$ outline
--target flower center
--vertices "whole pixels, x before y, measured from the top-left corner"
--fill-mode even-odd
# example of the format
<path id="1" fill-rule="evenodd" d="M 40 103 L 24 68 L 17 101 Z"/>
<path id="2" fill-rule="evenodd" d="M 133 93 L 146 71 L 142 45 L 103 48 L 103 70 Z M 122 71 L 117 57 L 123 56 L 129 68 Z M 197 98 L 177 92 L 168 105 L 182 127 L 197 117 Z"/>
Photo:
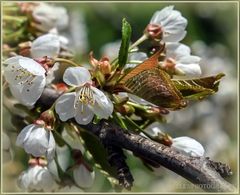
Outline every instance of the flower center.
<path id="1" fill-rule="evenodd" d="M 171 58 L 168 58 L 164 61 L 163 66 L 164 68 L 169 69 L 174 69 L 174 68 L 176 64 L 176 63 L 175 59 Z"/>
<path id="2" fill-rule="evenodd" d="M 76 108 L 79 104 L 80 103 L 87 105 L 88 104 L 93 105 L 95 102 L 94 95 L 93 97 L 93 92 L 90 87 L 90 84 L 86 84 L 80 88 L 78 94 L 77 100 L 74 106 Z"/>
<path id="3" fill-rule="evenodd" d="M 14 79 L 16 81 L 20 84 L 23 85 L 23 84 L 26 85 L 31 86 L 33 83 L 34 78 L 35 80 L 36 75 L 35 75 L 23 68 L 20 68 L 16 69 L 14 65 L 11 66 L 12 70 L 11 71 L 16 73 L 16 75 Z M 29 91 L 29 89 L 26 90 Z"/>

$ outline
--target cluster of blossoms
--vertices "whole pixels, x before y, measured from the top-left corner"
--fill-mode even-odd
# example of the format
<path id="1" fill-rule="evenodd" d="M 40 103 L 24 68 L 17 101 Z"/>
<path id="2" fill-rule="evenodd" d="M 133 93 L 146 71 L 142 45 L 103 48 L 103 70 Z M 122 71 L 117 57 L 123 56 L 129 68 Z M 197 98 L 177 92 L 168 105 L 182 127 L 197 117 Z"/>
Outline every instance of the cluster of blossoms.
<path id="1" fill-rule="evenodd" d="M 92 53 L 90 56 L 90 62 L 93 68 L 89 70 L 86 68 L 70 62 L 75 67 L 68 67 L 64 72 L 62 78 L 65 88 L 61 91 L 61 95 L 49 110 L 44 111 L 33 123 L 23 128 L 17 138 L 16 144 L 24 149 L 31 157 L 29 163 L 29 169 L 21 174 L 19 180 L 20 187 L 29 191 L 54 191 L 59 180 L 53 172 L 57 172 L 56 167 L 60 166 L 64 172 L 68 169 L 73 170 L 73 177 L 76 185 L 82 188 L 87 188 L 92 186 L 95 175 L 94 171 L 83 158 L 83 153 L 82 146 L 80 142 L 73 146 L 74 139 L 69 141 L 64 139 L 68 146 L 75 150 L 72 154 L 75 164 L 66 166 L 63 169 L 60 164 L 55 162 L 55 158 L 61 155 L 56 155 L 57 145 L 54 134 L 55 121 L 57 117 L 62 123 L 75 121 L 80 125 L 87 125 L 94 119 L 107 119 L 111 118 L 115 108 L 114 105 L 112 95 L 103 90 L 102 83 L 98 79 L 99 74 L 106 78 L 111 74 L 111 66 L 108 58 L 103 58 L 99 61 L 93 58 Z M 61 51 L 65 49 L 68 41 L 65 37 L 59 35 L 59 31 L 67 27 L 68 23 L 68 18 L 67 11 L 61 7 L 54 7 L 44 3 L 37 4 L 30 7 L 23 3 L 21 6 L 23 12 L 31 13 L 32 21 L 31 25 L 41 32 L 41 35 L 30 43 L 22 45 L 19 54 L 5 60 L 4 75 L 5 81 L 7 82 L 12 95 L 23 105 L 30 109 L 34 108 L 47 86 L 49 87 L 54 78 L 52 72 L 60 67 L 62 62 L 69 63 L 69 60 L 59 58 Z M 163 69 L 171 75 L 189 77 L 198 76 L 202 73 L 199 64 L 200 58 L 192 55 L 189 47 L 178 42 L 185 38 L 186 32 L 187 20 L 183 17 L 179 11 L 173 10 L 173 6 L 169 6 L 155 13 L 146 28 L 143 35 L 144 39 L 150 38 L 157 42 L 165 43 L 166 57 L 159 65 Z M 165 134 L 160 131 L 155 129 L 152 134 L 146 130 L 150 137 L 158 136 L 169 141 L 171 146 L 188 155 L 195 156 L 204 156 L 204 150 L 202 145 L 195 140 L 189 137 L 167 138 Z M 147 54 L 142 52 L 133 52 L 129 57 L 129 62 L 124 68 L 134 68 L 135 65 L 130 62 L 136 60 L 142 61 L 147 58 Z M 127 94 L 128 98 L 133 102 L 143 105 L 154 105 L 141 99 Z"/>

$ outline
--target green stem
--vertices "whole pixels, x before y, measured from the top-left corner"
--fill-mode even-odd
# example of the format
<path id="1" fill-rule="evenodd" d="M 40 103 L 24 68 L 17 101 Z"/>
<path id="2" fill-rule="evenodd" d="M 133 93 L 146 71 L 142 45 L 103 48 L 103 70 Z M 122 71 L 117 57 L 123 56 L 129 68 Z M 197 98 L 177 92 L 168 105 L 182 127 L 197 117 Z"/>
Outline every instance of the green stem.
<path id="1" fill-rule="evenodd" d="M 55 58 L 54 61 L 54 63 L 58 62 L 62 62 L 72 65 L 76 67 L 79 67 L 80 65 L 70 60 L 69 60 L 62 58 Z"/>
<path id="2" fill-rule="evenodd" d="M 130 123 L 138 130 L 148 137 L 152 139 L 154 139 L 153 136 L 152 136 L 144 131 L 143 129 L 130 118 L 128 116 L 124 116 L 126 120 Z"/>
<path id="3" fill-rule="evenodd" d="M 126 125 L 120 116 L 114 111 L 113 114 L 113 118 L 114 116 L 117 120 L 117 121 L 122 128 L 127 130 L 127 126 Z"/>
<path id="4" fill-rule="evenodd" d="M 128 101 L 127 104 L 132 106 L 141 110 L 146 111 L 147 107 L 148 106 L 144 106 L 130 101 Z"/>
<path id="5" fill-rule="evenodd" d="M 141 37 L 134 43 L 129 47 L 129 51 L 130 51 L 143 42 L 149 38 L 144 34 L 143 33 L 142 37 Z"/>

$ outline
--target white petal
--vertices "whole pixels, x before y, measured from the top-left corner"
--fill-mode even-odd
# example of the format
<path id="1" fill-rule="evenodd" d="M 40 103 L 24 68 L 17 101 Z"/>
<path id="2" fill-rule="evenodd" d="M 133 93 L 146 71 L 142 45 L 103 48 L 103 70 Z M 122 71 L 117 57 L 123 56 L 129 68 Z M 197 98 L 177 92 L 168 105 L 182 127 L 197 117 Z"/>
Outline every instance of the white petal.
<path id="1" fill-rule="evenodd" d="M 187 33 L 186 31 L 181 31 L 175 34 L 164 34 L 163 39 L 164 42 L 177 42 L 183 40 Z"/>
<path id="2" fill-rule="evenodd" d="M 201 74 L 201 69 L 199 65 L 200 64 L 176 64 L 175 68 L 180 70 L 180 71 L 184 73 L 184 76 L 195 77 L 200 76 Z"/>
<path id="3" fill-rule="evenodd" d="M 59 165 L 63 171 L 67 171 L 65 170 L 69 167 L 70 163 L 71 156 L 70 151 L 68 147 L 68 146 L 65 145 L 61 147 L 59 146 L 56 147 L 57 158 Z"/>
<path id="4" fill-rule="evenodd" d="M 189 56 L 191 51 L 189 47 L 186 45 L 179 43 L 167 43 L 166 46 L 166 57 L 169 58 L 169 57 L 173 58 L 177 60 L 181 58 L 183 56 L 187 56 L 185 55 Z"/>
<path id="5" fill-rule="evenodd" d="M 188 55 L 181 57 L 178 61 L 179 63 L 188 64 L 196 63 L 199 64 L 199 63 L 201 59 L 201 58 L 197 56 Z"/>
<path id="6" fill-rule="evenodd" d="M 37 62 L 35 60 L 28 58 L 26 59 L 19 59 L 19 65 L 23 68 L 25 69 L 34 75 L 45 75 L 46 70 Z"/>
<path id="7" fill-rule="evenodd" d="M 18 178 L 17 183 L 20 188 L 24 190 L 27 190 L 29 188 L 31 180 L 29 177 L 28 173 L 28 169 L 27 171 L 22 172 Z"/>
<path id="8" fill-rule="evenodd" d="M 55 149 L 56 145 L 55 140 L 53 136 L 51 130 L 49 133 L 48 148 L 46 152 L 46 155 L 48 160 L 52 160 L 54 158 L 55 154 Z"/>
<path id="9" fill-rule="evenodd" d="M 36 103 L 36 102 L 40 97 L 44 89 L 46 82 L 46 78 L 43 76 L 36 76 L 36 78 L 31 82 L 34 82 L 30 85 L 26 84 L 28 83 L 14 85 L 10 85 L 10 90 L 12 94 L 18 101 L 24 105 L 29 106 L 31 106 Z"/>
<path id="10" fill-rule="evenodd" d="M 26 152 L 26 153 L 31 154 L 36 157 L 39 157 L 45 155 L 49 145 L 49 132 L 43 128 L 42 127 L 38 127 L 36 126 L 32 131 L 28 138 L 24 143 L 23 145 Z"/>
<path id="11" fill-rule="evenodd" d="M 73 117 L 75 113 L 74 104 L 75 99 L 76 95 L 76 93 L 74 92 L 72 93 L 67 93 L 60 96 L 57 100 L 55 108 L 56 111 L 62 121 L 65 121 Z"/>
<path id="12" fill-rule="evenodd" d="M 195 157 L 196 156 L 203 156 L 205 152 L 205 151 L 202 145 L 194 139 L 189 137 L 176 137 L 178 138 L 174 138 L 173 141 L 172 147 L 191 156 Z"/>
<path id="13" fill-rule="evenodd" d="M 91 76 L 89 72 L 86 68 L 82 67 L 69 67 L 71 68 L 67 68 L 65 72 L 64 71 L 63 79 L 65 83 L 71 86 L 79 86 L 85 84 L 87 82 L 91 81 Z"/>
<path id="14" fill-rule="evenodd" d="M 150 21 L 150 24 L 161 24 L 160 22 L 168 17 L 171 13 L 174 7 L 175 6 L 168 6 L 159 11 L 155 12 Z"/>
<path id="15" fill-rule="evenodd" d="M 16 79 L 16 76 L 20 74 L 20 72 L 16 70 L 21 69 L 22 69 L 26 71 L 27 72 L 29 72 L 34 75 L 44 75 L 46 71 L 42 67 L 42 66 L 35 61 L 29 58 L 20 56 L 16 56 L 5 60 L 7 61 L 3 62 L 7 64 L 7 67 L 4 68 L 4 76 L 8 83 L 13 84 L 17 84 L 21 81 L 25 81 L 27 79 L 26 76 L 21 79 Z"/>
<path id="16" fill-rule="evenodd" d="M 60 40 L 58 36 L 57 35 L 49 34 L 45 34 L 47 35 L 43 35 L 34 40 L 31 47 L 31 56 L 34 58 L 40 58 L 46 56 L 52 57 L 52 58 L 56 57 L 59 53 L 60 49 Z"/>
<path id="17" fill-rule="evenodd" d="M 75 119 L 77 122 L 78 123 L 84 125 L 85 125 L 91 122 L 93 118 L 94 114 L 92 110 L 88 107 L 90 106 L 80 103 L 79 104 L 79 105 L 76 111 L 75 115 Z"/>
<path id="18" fill-rule="evenodd" d="M 113 110 L 113 105 L 110 99 L 100 90 L 94 87 L 91 87 L 91 89 L 94 93 L 95 103 L 92 108 L 94 113 L 101 118 L 103 118 L 108 119 L 111 114 L 112 114 Z"/>
<path id="19" fill-rule="evenodd" d="M 36 126 L 37 125 L 31 124 L 23 128 L 19 135 L 17 136 L 16 143 L 17 146 L 23 146 L 24 143 L 28 138 L 32 131 Z"/>
<path id="20" fill-rule="evenodd" d="M 60 180 L 58 172 L 57 165 L 54 159 L 50 161 L 49 160 L 47 167 L 50 172 L 57 181 L 61 181 Z"/>
<path id="21" fill-rule="evenodd" d="M 88 188 L 92 186 L 94 181 L 95 176 L 95 172 L 91 172 L 87 170 L 85 166 L 81 164 L 82 165 L 80 165 L 76 168 L 73 170 L 73 176 L 74 180 L 78 186 L 82 187 L 83 188 Z"/>

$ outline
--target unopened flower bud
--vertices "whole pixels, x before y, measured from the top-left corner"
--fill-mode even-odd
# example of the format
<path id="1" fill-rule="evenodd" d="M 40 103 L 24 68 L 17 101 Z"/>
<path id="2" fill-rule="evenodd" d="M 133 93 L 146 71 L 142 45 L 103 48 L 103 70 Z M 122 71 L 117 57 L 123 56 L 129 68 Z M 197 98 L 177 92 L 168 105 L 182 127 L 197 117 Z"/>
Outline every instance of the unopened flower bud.
<path id="1" fill-rule="evenodd" d="M 53 84 L 51 85 L 53 89 L 54 89 L 60 92 L 66 92 L 68 89 L 67 85 L 64 83 L 56 83 L 58 84 Z"/>
<path id="2" fill-rule="evenodd" d="M 46 156 L 48 160 L 49 159 L 53 159 L 55 152 L 55 141 L 52 132 L 40 125 L 35 123 L 36 124 L 31 124 L 27 126 L 22 130 L 18 136 L 16 141 L 16 145 L 24 148 L 25 151 L 29 154 L 34 155 L 32 156 L 37 157 Z M 43 120 L 37 120 L 40 122 Z"/>
<path id="3" fill-rule="evenodd" d="M 116 105 L 115 107 L 117 111 L 124 115 L 130 115 L 135 112 L 135 108 L 133 106 L 126 104 L 122 104 L 124 105 Z"/>
<path id="4" fill-rule="evenodd" d="M 112 73 L 111 72 L 111 65 L 108 58 L 107 57 L 103 57 L 99 62 L 99 68 L 101 72 L 105 75 Z"/>
<path id="5" fill-rule="evenodd" d="M 30 54 L 31 42 L 29 41 L 25 42 L 23 42 L 19 44 L 18 43 L 19 50 L 19 54 L 23 56 L 29 56 Z"/>
<path id="6" fill-rule="evenodd" d="M 42 113 L 41 114 L 39 119 L 43 121 L 44 121 L 45 127 L 45 128 L 49 129 L 53 129 L 53 126 L 56 120 L 54 113 L 50 108 L 49 110 L 47 110 Z"/>
<path id="7" fill-rule="evenodd" d="M 93 57 L 93 52 L 92 50 L 89 54 L 89 58 L 90 64 L 94 66 L 95 67 L 99 66 L 98 65 L 98 60 Z"/>
<path id="8" fill-rule="evenodd" d="M 32 166 L 38 165 L 41 166 L 47 166 L 47 164 L 48 164 L 46 159 L 38 157 L 37 158 L 33 157 L 34 158 L 30 158 L 28 162 L 29 165 Z"/>
<path id="9" fill-rule="evenodd" d="M 91 65 L 92 63 L 93 68 L 94 66 L 96 70 L 100 70 L 101 73 L 105 75 L 107 75 L 111 73 L 111 65 L 109 61 L 109 58 L 107 57 L 103 57 L 99 60 L 95 59 L 93 56 L 93 52 L 91 51 L 89 55 L 89 60 Z"/>
<path id="10" fill-rule="evenodd" d="M 145 34 L 150 38 L 158 41 L 162 39 L 162 34 L 163 32 L 161 26 L 157 24 L 148 24 L 144 31 Z"/>

